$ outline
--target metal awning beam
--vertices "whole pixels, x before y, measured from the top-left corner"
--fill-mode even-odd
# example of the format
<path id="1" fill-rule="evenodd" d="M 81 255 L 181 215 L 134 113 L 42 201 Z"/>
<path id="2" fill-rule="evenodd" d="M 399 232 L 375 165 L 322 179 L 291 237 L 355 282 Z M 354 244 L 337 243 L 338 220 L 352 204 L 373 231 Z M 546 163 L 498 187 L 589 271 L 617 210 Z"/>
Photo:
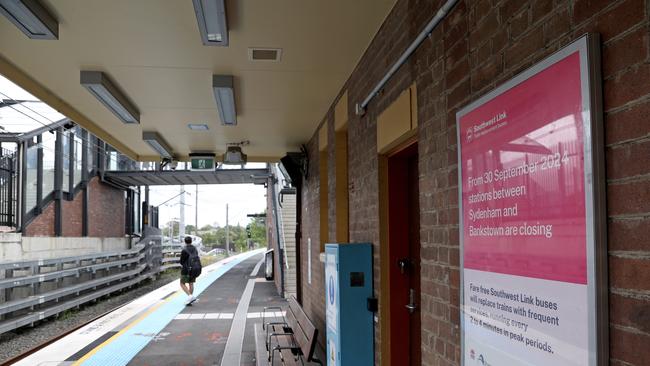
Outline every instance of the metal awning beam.
<path id="1" fill-rule="evenodd" d="M 233 169 L 219 170 L 208 172 L 180 170 L 172 171 L 105 171 L 105 178 L 116 182 L 122 184 L 133 186 L 133 182 L 138 182 L 138 185 L 148 185 L 152 186 L 159 185 L 172 185 L 217 184 L 230 184 L 234 183 L 247 184 L 253 183 L 251 176 L 258 175 L 268 174 L 267 169 Z"/>
<path id="2" fill-rule="evenodd" d="M 34 137 L 42 134 L 46 132 L 52 131 L 59 127 L 72 122 L 69 118 L 64 118 L 60 120 L 55 122 L 48 125 L 43 126 L 28 132 L 22 133 L 4 133 L 0 134 L 0 142 L 21 142 L 25 140 L 30 139 Z"/>

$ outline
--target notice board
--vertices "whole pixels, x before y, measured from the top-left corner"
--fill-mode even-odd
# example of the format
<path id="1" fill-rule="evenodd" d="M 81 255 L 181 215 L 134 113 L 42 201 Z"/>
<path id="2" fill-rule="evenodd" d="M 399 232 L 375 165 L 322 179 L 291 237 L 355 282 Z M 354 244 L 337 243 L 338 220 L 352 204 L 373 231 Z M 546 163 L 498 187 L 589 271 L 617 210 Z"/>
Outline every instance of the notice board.
<path id="1" fill-rule="evenodd" d="M 604 204 L 604 175 L 598 41 L 596 35 L 586 35 L 459 111 L 457 115 L 461 257 L 461 326 L 462 360 L 464 365 L 598 365 L 607 363 L 607 343 L 606 228 Z"/>

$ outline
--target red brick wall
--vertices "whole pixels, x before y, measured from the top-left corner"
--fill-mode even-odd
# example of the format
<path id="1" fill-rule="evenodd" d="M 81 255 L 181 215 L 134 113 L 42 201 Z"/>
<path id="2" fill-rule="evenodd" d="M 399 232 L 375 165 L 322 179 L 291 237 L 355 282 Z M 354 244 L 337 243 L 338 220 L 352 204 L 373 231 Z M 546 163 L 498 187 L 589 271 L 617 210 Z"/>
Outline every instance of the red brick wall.
<path id="1" fill-rule="evenodd" d="M 125 210 L 126 204 L 124 191 L 115 188 L 106 184 L 101 183 L 97 177 L 89 181 L 88 187 L 89 203 L 88 207 L 89 213 L 89 236 L 94 237 L 121 237 L 125 235 Z"/>
<path id="2" fill-rule="evenodd" d="M 320 214 L 319 205 L 320 201 L 319 186 L 320 182 L 319 175 L 319 162 L 318 137 L 314 136 L 307 146 L 309 161 L 309 167 L 307 178 L 303 183 L 302 196 L 301 238 L 300 255 L 302 263 L 300 267 L 301 271 L 302 297 L 302 305 L 316 326 L 320 329 L 319 338 L 320 345 L 325 347 L 325 329 L 324 325 L 325 313 L 324 265 L 320 260 Z M 308 280 L 308 262 L 309 252 L 307 248 L 310 239 L 311 243 L 311 284 Z M 327 210 L 333 210 L 331 199 Z M 334 225 L 331 219 L 329 225 Z M 329 154 L 331 160 L 333 155 Z"/>
<path id="3" fill-rule="evenodd" d="M 112 187 L 100 182 L 98 176 L 89 180 L 89 236 L 96 237 L 122 237 L 125 233 L 125 206 L 124 191 Z M 82 237 L 83 203 L 83 192 L 79 191 L 72 201 L 62 200 L 62 237 Z M 54 236 L 55 206 L 54 202 L 50 202 L 43 210 L 41 214 L 36 217 L 28 224 L 24 236 Z"/>
<path id="4" fill-rule="evenodd" d="M 54 211 L 55 206 L 54 202 L 50 202 L 43 210 L 41 214 L 33 219 L 27 226 L 22 235 L 29 236 L 54 236 L 55 229 L 54 228 L 54 221 L 55 216 Z"/>
<path id="5" fill-rule="evenodd" d="M 650 344 L 650 212 L 650 125 L 646 120 L 650 112 L 649 4 L 641 0 L 489 0 L 461 1 L 390 80 L 381 94 L 370 103 L 367 113 L 361 118 L 353 114 L 354 104 L 362 100 L 441 6 L 442 0 L 399 0 L 345 85 L 349 95 L 350 240 L 355 242 L 368 241 L 375 243 L 375 289 L 379 297 L 379 262 L 378 163 L 376 149 L 376 118 L 401 92 L 415 81 L 417 88 L 420 184 L 422 279 L 422 352 L 424 365 L 456 365 L 460 363 L 458 190 L 455 115 L 457 110 L 587 32 L 599 32 L 602 38 L 602 67 L 606 144 L 609 248 L 610 356 L 612 365 L 650 365 L 650 353 L 642 351 Z M 310 174 L 304 186 L 302 211 L 303 305 L 318 327 L 324 332 L 323 265 L 318 261 L 319 231 L 318 158 L 317 135 L 309 142 Z M 306 283 L 307 237 L 312 240 L 312 285 Z M 335 201 L 332 194 L 329 201 L 330 235 L 335 232 Z M 329 166 L 334 165 L 332 120 L 328 118 L 330 137 Z M 335 182 L 334 170 L 329 168 L 330 193 Z M 379 328 L 375 348 L 380 349 Z"/>
<path id="6" fill-rule="evenodd" d="M 62 236 L 67 237 L 81 237 L 83 234 L 83 192 L 79 191 L 72 201 L 62 200 Z"/>

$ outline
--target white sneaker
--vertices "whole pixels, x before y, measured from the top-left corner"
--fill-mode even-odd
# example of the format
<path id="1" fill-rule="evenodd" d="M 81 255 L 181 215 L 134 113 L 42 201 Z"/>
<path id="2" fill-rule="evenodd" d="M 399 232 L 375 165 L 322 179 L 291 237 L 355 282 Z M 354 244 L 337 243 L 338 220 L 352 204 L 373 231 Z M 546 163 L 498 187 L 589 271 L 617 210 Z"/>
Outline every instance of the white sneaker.
<path id="1" fill-rule="evenodd" d="M 185 303 L 185 305 L 187 305 L 191 304 L 194 299 L 192 295 L 189 295 L 186 300 Z"/>

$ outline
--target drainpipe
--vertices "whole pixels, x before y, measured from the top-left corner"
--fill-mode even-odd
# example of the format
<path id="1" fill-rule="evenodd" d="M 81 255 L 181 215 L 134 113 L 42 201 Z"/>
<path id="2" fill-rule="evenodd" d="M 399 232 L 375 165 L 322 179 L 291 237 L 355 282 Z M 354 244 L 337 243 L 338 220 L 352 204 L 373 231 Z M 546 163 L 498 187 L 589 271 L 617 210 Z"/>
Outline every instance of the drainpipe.
<path id="1" fill-rule="evenodd" d="M 431 33 L 436 26 L 442 21 L 457 2 L 457 0 L 448 0 L 439 10 L 413 42 L 409 46 L 381 80 L 364 100 L 361 104 L 357 103 L 355 107 L 356 114 L 360 116 L 364 115 L 367 107 L 371 100 L 375 97 L 388 81 L 406 61 L 417 48 Z"/>

